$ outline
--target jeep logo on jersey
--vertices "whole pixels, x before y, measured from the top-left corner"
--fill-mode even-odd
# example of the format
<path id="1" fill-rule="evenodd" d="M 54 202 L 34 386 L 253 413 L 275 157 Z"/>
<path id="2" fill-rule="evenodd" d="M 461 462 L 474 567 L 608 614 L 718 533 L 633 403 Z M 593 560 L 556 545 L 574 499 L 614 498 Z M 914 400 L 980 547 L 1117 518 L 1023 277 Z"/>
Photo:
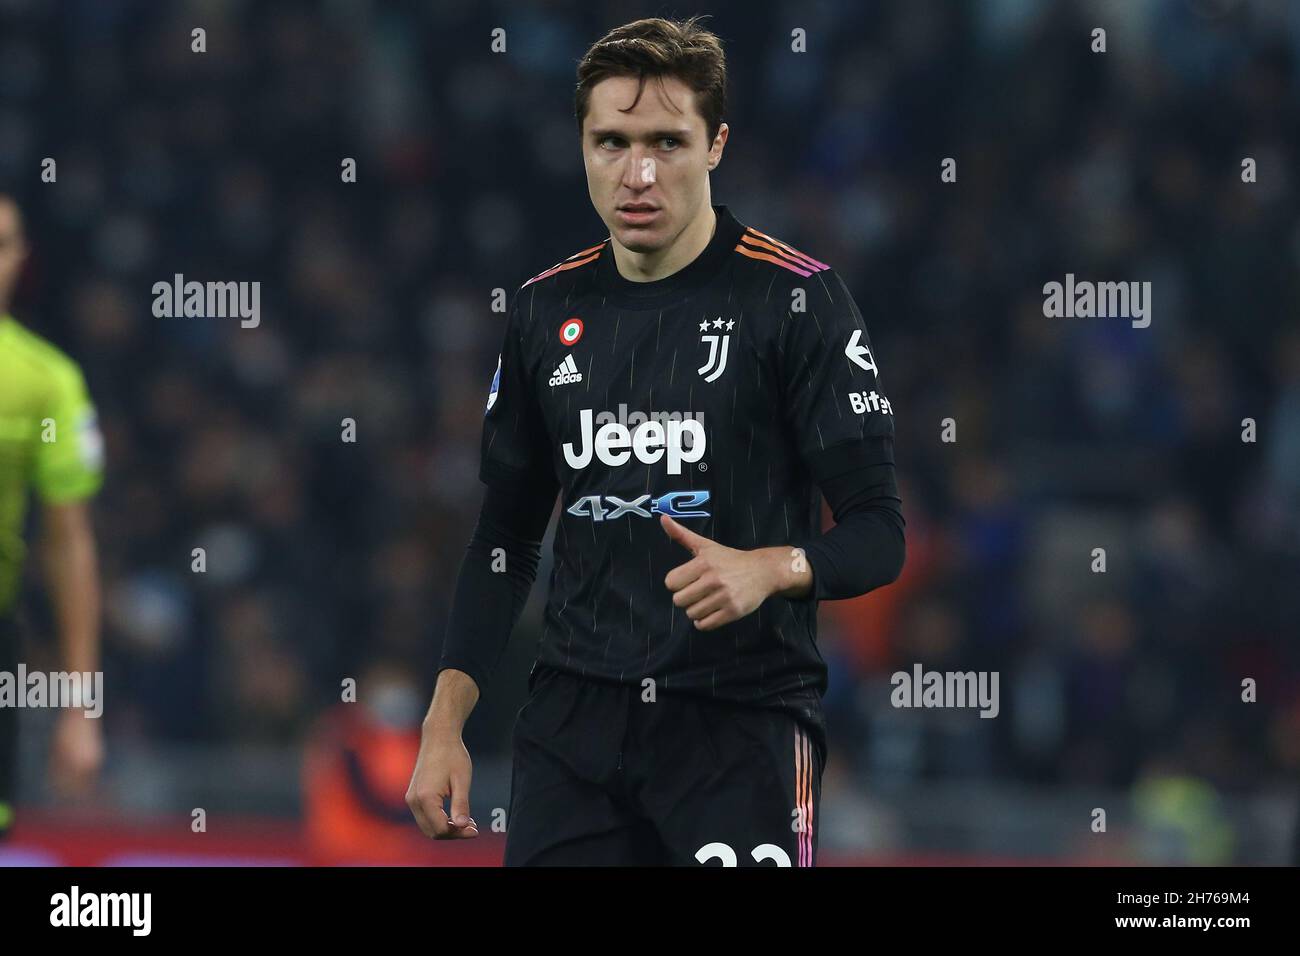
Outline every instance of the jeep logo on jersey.
<path id="1" fill-rule="evenodd" d="M 570 441 L 562 445 L 567 464 L 576 470 L 584 469 L 591 463 L 593 456 L 603 464 L 610 466 L 624 465 L 633 455 L 640 463 L 653 464 L 666 457 L 667 473 L 674 476 L 682 473 L 682 464 L 698 462 L 705 454 L 706 434 L 702 423 L 693 419 L 659 421 L 650 419 L 631 429 L 618 421 L 605 423 L 597 430 L 593 429 L 593 409 L 583 409 L 580 413 L 581 443 L 578 451 Z"/>
<path id="2" fill-rule="evenodd" d="M 577 317 L 572 317 L 561 325 L 559 332 L 559 338 L 562 344 L 566 347 L 571 347 L 579 341 L 582 335 L 584 327 L 581 319 Z"/>

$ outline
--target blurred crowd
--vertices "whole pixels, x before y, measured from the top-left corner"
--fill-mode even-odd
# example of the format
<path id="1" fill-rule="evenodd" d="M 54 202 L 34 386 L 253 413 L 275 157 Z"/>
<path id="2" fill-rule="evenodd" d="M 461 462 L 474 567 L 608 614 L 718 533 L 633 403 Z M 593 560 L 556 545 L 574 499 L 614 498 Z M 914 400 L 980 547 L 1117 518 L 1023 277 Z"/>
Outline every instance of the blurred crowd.
<path id="1" fill-rule="evenodd" d="M 1285 783 L 1300 767 L 1300 229 L 1297 224 L 1300 7 L 1290 3 L 1195 0 L 1077 3 L 828 0 L 710 7 L 731 61 L 730 142 L 712 182 L 714 202 L 837 268 L 863 308 L 895 419 L 909 563 L 897 584 L 859 600 L 822 604 L 822 645 L 833 674 L 827 705 L 838 780 L 886 789 L 941 777 L 1125 787 L 1188 779 L 1223 794 Z M 109 740 L 240 745 L 300 743 L 352 676 L 382 674 L 385 720 L 410 725 L 427 704 L 457 570 L 482 497 L 477 472 L 481 416 L 504 326 L 490 299 L 606 235 L 588 200 L 572 108 L 574 68 L 585 47 L 615 24 L 664 11 L 626 3 L 174 3 L 0 0 L 0 180 L 23 201 L 37 250 L 14 313 L 82 362 L 106 432 L 110 476 L 96 508 L 105 580 Z M 889 674 L 924 667 L 1001 672 L 1001 716 L 893 710 Z M 188 279 L 262 282 L 262 322 L 153 317 L 151 286 L 179 272 Z M 1153 320 L 1144 330 L 1123 319 L 1044 317 L 1042 285 L 1070 274 L 1099 281 L 1151 281 Z M 474 753 L 504 753 L 534 647 L 548 556 L 503 671 L 470 725 Z M 57 183 L 39 182 L 42 158 L 57 159 Z M 806 30 L 807 52 L 791 52 L 791 29 Z M 956 159 L 956 183 L 940 181 L 943 158 Z M 343 159 L 357 160 L 357 182 L 341 181 Z M 191 52 L 193 28 L 206 30 L 206 53 Z M 506 52 L 490 51 L 493 28 L 506 30 Z M 28 614 L 42 619 L 40 588 L 32 586 Z M 1258 181 L 1242 182 L 1243 158 L 1255 159 Z M 1107 52 L 1091 51 L 1097 26 L 1107 29 Z M 206 572 L 192 571 L 193 549 L 206 549 Z"/>

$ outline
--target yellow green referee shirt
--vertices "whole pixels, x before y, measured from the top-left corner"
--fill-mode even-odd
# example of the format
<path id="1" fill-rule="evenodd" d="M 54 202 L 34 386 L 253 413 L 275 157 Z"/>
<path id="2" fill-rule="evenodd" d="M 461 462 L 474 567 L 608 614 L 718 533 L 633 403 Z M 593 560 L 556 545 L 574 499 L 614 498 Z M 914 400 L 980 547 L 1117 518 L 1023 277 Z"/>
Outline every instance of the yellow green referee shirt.
<path id="1" fill-rule="evenodd" d="M 103 473 L 103 445 L 95 414 L 79 365 L 47 341 L 5 315 L 0 317 L 0 616 L 12 610 L 17 598 L 26 549 L 22 538 L 29 488 L 45 503 L 64 503 L 89 497 L 99 489 Z"/>

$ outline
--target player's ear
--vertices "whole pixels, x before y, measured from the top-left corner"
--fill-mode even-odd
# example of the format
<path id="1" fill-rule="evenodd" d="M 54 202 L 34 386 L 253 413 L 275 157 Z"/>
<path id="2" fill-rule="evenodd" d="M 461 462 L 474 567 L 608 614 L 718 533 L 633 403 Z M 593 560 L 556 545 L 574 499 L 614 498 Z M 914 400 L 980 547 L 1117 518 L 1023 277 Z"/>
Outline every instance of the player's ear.
<path id="1" fill-rule="evenodd" d="M 714 170 L 720 163 L 729 132 L 729 128 L 726 123 L 721 123 L 709 152 L 709 158 L 706 165 L 709 171 Z"/>

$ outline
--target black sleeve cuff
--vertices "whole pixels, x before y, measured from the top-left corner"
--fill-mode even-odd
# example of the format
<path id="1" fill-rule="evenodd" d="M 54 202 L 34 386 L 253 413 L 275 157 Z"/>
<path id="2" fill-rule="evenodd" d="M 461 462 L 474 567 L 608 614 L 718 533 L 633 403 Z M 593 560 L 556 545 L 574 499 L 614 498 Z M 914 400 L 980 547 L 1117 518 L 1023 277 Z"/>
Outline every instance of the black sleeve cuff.
<path id="1" fill-rule="evenodd" d="M 818 482 L 837 522 L 833 528 L 801 544 L 813 575 L 813 586 L 807 600 L 833 600 L 855 597 L 896 580 L 905 562 L 905 523 L 897 490 L 893 463 L 877 460 Z"/>

